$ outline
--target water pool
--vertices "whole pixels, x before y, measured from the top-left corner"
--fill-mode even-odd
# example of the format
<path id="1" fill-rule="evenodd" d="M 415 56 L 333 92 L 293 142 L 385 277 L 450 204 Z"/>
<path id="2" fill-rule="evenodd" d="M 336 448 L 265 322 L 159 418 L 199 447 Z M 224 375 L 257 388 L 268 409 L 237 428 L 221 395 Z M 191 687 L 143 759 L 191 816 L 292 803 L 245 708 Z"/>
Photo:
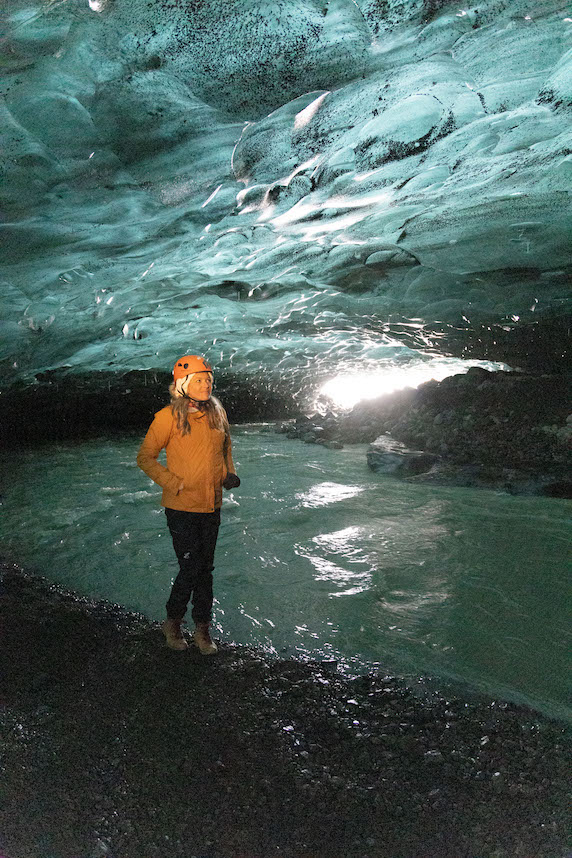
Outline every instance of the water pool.
<path id="1" fill-rule="evenodd" d="M 279 654 L 337 661 L 341 669 L 356 673 L 372 667 L 410 677 L 425 675 L 457 679 L 489 693 L 528 704 L 550 715 L 569 718 L 572 713 L 567 696 L 567 554 L 571 534 L 569 501 L 509 495 L 492 491 L 417 485 L 374 474 L 367 469 L 364 444 L 335 451 L 289 439 L 260 424 L 233 428 L 235 459 L 242 481 L 241 489 L 225 494 L 215 573 L 215 626 L 220 639 L 254 645 Z M 1 454 L 4 491 L 0 531 L 7 556 L 80 593 L 103 598 L 160 620 L 176 564 L 160 501 L 160 490 L 135 466 L 139 436 L 97 440 Z"/>

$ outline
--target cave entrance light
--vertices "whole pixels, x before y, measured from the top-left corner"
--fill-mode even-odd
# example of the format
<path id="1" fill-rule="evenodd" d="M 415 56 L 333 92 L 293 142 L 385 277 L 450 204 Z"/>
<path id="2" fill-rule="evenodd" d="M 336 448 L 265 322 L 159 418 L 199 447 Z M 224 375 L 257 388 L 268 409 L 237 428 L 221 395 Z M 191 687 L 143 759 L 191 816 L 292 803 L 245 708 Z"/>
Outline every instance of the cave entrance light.
<path id="1" fill-rule="evenodd" d="M 471 367 L 478 366 L 491 371 L 508 370 L 509 366 L 488 361 L 466 360 L 442 357 L 420 360 L 405 365 L 385 364 L 360 371 L 339 373 L 328 380 L 319 390 L 319 399 L 324 397 L 330 400 L 336 408 L 351 409 L 360 401 L 376 398 L 408 387 L 415 388 L 430 380 L 440 381 L 449 376 L 468 372 Z"/>

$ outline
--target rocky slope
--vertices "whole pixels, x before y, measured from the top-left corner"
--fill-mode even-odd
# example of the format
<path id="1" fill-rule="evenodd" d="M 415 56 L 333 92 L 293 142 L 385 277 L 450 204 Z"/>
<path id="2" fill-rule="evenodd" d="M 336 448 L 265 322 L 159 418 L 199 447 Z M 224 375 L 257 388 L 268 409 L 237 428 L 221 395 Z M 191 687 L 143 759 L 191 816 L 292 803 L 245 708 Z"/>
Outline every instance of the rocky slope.
<path id="1" fill-rule="evenodd" d="M 572 386 L 570 376 L 498 372 L 473 367 L 467 373 L 425 383 L 416 389 L 407 389 L 373 400 L 362 401 L 348 414 L 336 417 L 333 413 L 300 418 L 293 424 L 282 424 L 279 430 L 310 443 L 324 443 L 334 446 L 345 443 L 373 442 L 368 453 L 368 463 L 373 470 L 412 479 L 446 484 L 497 487 L 513 492 L 572 498 Z"/>

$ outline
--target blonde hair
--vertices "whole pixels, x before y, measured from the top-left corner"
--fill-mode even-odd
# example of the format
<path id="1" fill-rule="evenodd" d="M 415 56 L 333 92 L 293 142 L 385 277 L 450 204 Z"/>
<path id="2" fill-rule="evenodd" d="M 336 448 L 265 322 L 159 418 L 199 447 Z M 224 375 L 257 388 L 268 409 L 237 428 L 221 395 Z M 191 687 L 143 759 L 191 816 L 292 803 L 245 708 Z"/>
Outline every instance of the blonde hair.
<path id="1" fill-rule="evenodd" d="M 191 433 L 191 426 L 188 417 L 188 413 L 189 399 L 179 393 L 176 389 L 174 381 L 169 387 L 171 412 L 176 421 L 177 428 L 183 436 Z M 196 407 L 206 414 L 210 427 L 222 431 L 228 436 L 230 432 L 228 420 L 225 411 L 220 401 L 215 397 L 211 395 L 209 399 L 205 401 L 196 402 Z"/>

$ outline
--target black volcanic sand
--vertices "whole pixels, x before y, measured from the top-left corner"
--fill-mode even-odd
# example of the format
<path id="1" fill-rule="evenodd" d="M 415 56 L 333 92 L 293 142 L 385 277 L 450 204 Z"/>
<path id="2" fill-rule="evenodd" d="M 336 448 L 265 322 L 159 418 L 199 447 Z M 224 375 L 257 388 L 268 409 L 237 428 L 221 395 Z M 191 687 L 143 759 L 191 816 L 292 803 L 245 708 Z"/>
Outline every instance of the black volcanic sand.
<path id="1" fill-rule="evenodd" d="M 458 691 L 443 695 L 421 681 L 413 688 L 381 673 L 347 680 L 326 664 L 274 660 L 246 647 L 223 645 L 215 658 L 167 650 L 158 625 L 109 605 L 81 599 L 5 563 L 0 598 L 3 640 L 0 656 L 3 691 L 2 701 L 3 791 L 0 813 L 0 854 L 8 858 L 264 858 L 275 855 L 296 858 L 422 858 L 562 858 L 565 854 L 567 740 L 564 726 L 524 708 Z"/>

